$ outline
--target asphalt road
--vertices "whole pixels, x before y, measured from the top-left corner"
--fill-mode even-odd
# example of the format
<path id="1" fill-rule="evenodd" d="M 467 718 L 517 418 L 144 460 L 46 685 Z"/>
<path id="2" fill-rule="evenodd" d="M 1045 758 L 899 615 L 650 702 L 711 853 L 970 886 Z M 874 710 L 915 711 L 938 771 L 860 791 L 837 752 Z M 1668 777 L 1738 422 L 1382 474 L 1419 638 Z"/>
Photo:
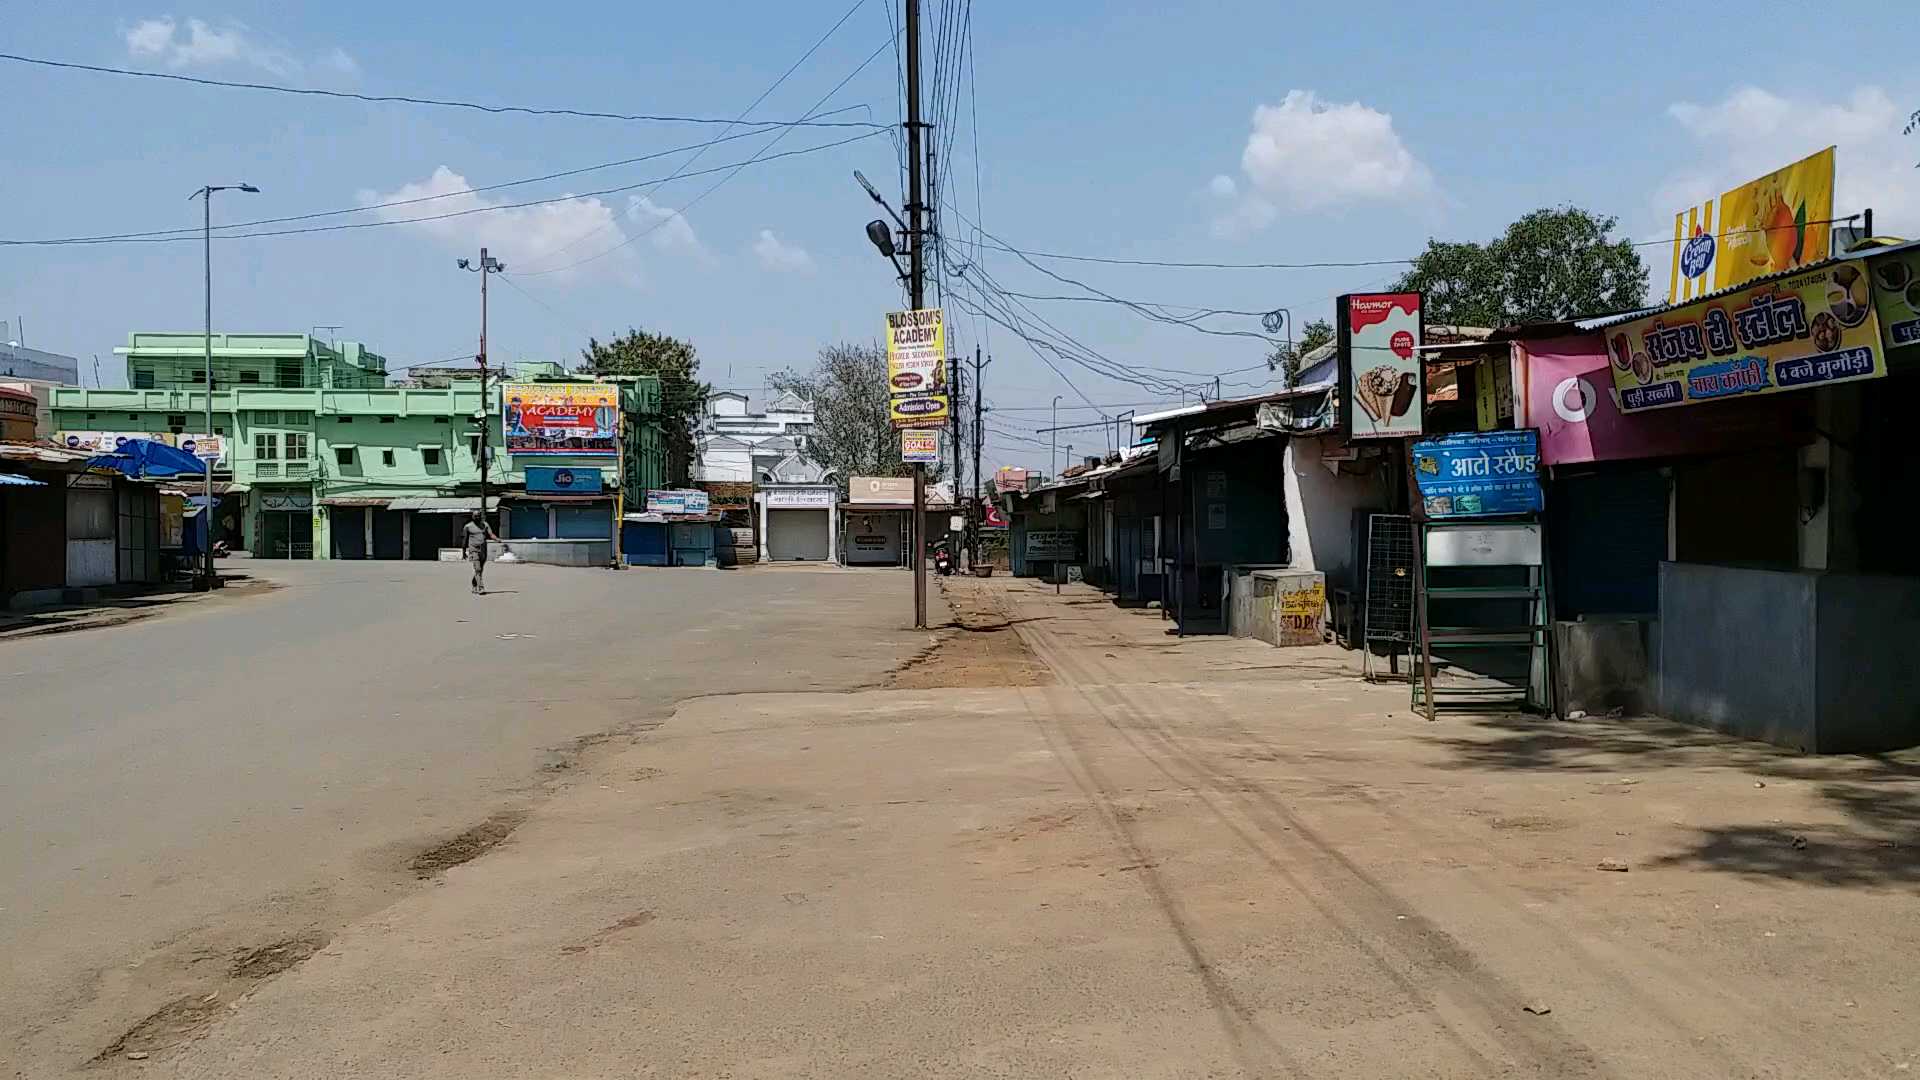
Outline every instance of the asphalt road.
<path id="1" fill-rule="evenodd" d="M 502 565 L 490 568 L 491 596 L 469 596 L 464 565 L 365 563 L 234 564 L 285 586 L 264 595 L 209 603 L 128 626 L 3 643 L 0 650 L 0 948 L 9 960 L 0 988 L 0 1072 L 38 1076 L 79 1066 L 133 1024 L 245 950 L 301 933 L 325 934 L 420 887 L 407 867 L 417 853 L 496 813 L 531 804 L 543 787 L 567 776 L 581 739 L 661 720 L 685 697 L 742 691 L 839 689 L 876 682 L 928 640 L 912 631 L 905 575 L 803 568 L 619 572 Z"/>

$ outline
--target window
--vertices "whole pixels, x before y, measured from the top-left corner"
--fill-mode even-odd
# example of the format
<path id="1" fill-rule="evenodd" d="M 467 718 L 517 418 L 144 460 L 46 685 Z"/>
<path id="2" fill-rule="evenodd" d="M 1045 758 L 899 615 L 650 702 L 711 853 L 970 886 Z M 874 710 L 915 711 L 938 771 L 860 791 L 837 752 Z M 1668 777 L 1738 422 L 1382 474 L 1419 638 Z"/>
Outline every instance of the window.
<path id="1" fill-rule="evenodd" d="M 277 460 L 279 456 L 278 433 L 263 432 L 255 434 L 254 447 L 254 456 L 257 461 L 264 461 Z"/>
<path id="2" fill-rule="evenodd" d="M 237 382 L 241 384 L 258 384 L 260 381 L 260 372 L 251 370 L 243 370 L 237 373 Z"/>
<path id="3" fill-rule="evenodd" d="M 302 361 L 298 359 L 283 359 L 276 362 L 276 385 L 285 388 L 292 388 L 302 386 Z"/>
<path id="4" fill-rule="evenodd" d="M 477 434 L 468 436 L 469 454 L 478 460 L 481 453 L 481 436 Z"/>
<path id="5" fill-rule="evenodd" d="M 155 384 L 155 375 L 152 369 L 136 369 L 132 374 L 132 386 L 137 389 L 154 388 Z"/>
<path id="6" fill-rule="evenodd" d="M 285 455 L 288 460 L 294 460 L 305 461 L 308 456 L 308 434 L 299 432 L 289 432 L 284 435 L 285 445 Z"/>
<path id="7" fill-rule="evenodd" d="M 227 433 L 225 427 L 216 425 L 214 429 L 214 435 L 224 437 Z"/>
<path id="8" fill-rule="evenodd" d="M 441 463 L 441 450 L 437 447 L 421 447 L 423 464 L 428 467 L 438 467 Z"/>
<path id="9" fill-rule="evenodd" d="M 88 412 L 86 415 L 86 421 L 93 422 L 97 420 L 98 414 L 94 412 Z"/>
<path id="10" fill-rule="evenodd" d="M 451 418 L 444 415 L 434 417 L 434 422 L 440 424 L 450 424 Z"/>
<path id="11" fill-rule="evenodd" d="M 312 412 L 304 410 L 288 410 L 282 412 L 282 423 L 287 426 L 304 426 L 310 424 L 312 419 Z"/>
<path id="12" fill-rule="evenodd" d="M 390 449 L 382 450 L 382 465 L 385 467 L 394 467 L 396 463 L 396 456 L 394 451 Z"/>
<path id="13" fill-rule="evenodd" d="M 170 430 L 177 434 L 183 430 L 186 424 L 186 418 L 184 414 L 169 414 L 167 418 L 167 425 Z"/>
<path id="14" fill-rule="evenodd" d="M 352 467 L 355 463 L 355 448 L 351 446 L 336 446 L 335 450 L 336 464 L 342 467 Z"/>
<path id="15" fill-rule="evenodd" d="M 253 415 L 253 423 L 261 425 L 279 425 L 281 421 L 280 413 L 276 411 L 266 411 L 254 410 Z"/>
<path id="16" fill-rule="evenodd" d="M 339 424 L 351 424 L 353 421 L 353 416 L 342 415 L 337 418 Z"/>
<path id="17" fill-rule="evenodd" d="M 140 419 L 139 414 L 135 413 L 126 414 L 128 421 L 137 423 Z"/>
<path id="18" fill-rule="evenodd" d="M 378 418 L 378 422 L 382 424 L 391 424 L 396 422 L 397 417 L 384 415 Z"/>

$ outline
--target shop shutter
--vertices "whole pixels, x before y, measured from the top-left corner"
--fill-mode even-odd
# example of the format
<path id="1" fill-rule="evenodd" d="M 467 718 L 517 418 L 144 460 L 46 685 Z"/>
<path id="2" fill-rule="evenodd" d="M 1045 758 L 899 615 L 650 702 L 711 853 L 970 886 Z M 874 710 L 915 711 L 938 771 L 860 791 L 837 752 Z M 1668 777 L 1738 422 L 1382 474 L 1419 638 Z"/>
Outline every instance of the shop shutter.
<path id="1" fill-rule="evenodd" d="M 1657 468 L 1645 467 L 1555 479 L 1548 501 L 1554 619 L 1565 620 L 1602 615 L 1655 615 L 1658 611 L 1658 569 L 1668 550 L 1668 480 Z"/>

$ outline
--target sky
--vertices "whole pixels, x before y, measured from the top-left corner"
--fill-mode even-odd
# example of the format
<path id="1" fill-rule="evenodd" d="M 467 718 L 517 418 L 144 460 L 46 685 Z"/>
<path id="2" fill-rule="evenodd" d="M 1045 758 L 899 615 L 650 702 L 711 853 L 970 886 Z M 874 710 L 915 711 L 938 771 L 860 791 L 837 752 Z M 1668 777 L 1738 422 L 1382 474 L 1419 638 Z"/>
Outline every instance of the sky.
<path id="1" fill-rule="evenodd" d="M 1920 70 L 1803 30 L 1805 4 L 1741 3 L 1737 25 L 1779 29 L 1714 40 L 1666 3 L 1288 5 L 1234 1 L 1194 4 L 926 0 L 928 99 L 937 67 L 950 76 L 932 117 L 943 152 L 943 294 L 955 353 L 987 352 L 988 463 L 1035 466 L 1108 448 L 1104 427 L 1047 435 L 1057 394 L 1062 425 L 1180 401 L 1176 383 L 1246 395 L 1269 385 L 1260 312 L 1286 308 L 1296 325 L 1331 316 L 1334 295 L 1389 284 L 1398 264 L 1308 269 L 1185 269 L 1021 258 L 998 248 L 1131 259 L 1198 262 L 1371 262 L 1411 258 L 1431 239 L 1486 240 L 1528 210 L 1567 203 L 1619 218 L 1615 235 L 1664 242 L 1676 210 L 1835 143 L 1839 213 L 1874 207 L 1878 233 L 1920 237 L 1920 137 L 1900 134 L 1920 98 Z M 898 2 L 531 5 L 479 0 L 455 9 L 345 1 L 326 5 L 230 2 L 204 7 L 32 5 L 10 12 L 7 51 L 41 58 L 217 79 L 546 108 L 723 119 L 799 119 L 879 126 L 772 129 L 491 113 L 187 85 L 0 62 L 1 240 L 42 239 L 199 227 L 198 186 L 250 182 L 262 192 L 216 195 L 216 223 L 353 210 L 278 227 L 372 226 L 216 242 L 213 249 L 216 329 L 337 333 L 405 365 L 469 361 L 478 346 L 479 278 L 454 265 L 484 245 L 508 266 L 490 285 L 490 356 L 575 362 L 585 342 L 641 327 L 691 340 L 709 382 L 759 395 L 769 373 L 806 366 L 825 343 L 875 340 L 904 293 L 861 230 L 879 211 L 851 178 L 856 168 L 900 206 Z M 0 247 L 0 313 L 26 345 L 80 357 L 85 384 L 125 385 L 113 348 L 137 330 L 198 329 L 202 320 L 202 246 L 187 242 Z M 1109 303 L 997 297 L 988 283 L 1028 297 L 1093 296 L 1247 313 L 1206 317 L 1208 335 Z M 970 309 L 985 302 L 1032 337 L 1047 321 L 1085 364 L 1039 349 Z M 971 65 L 935 64 L 937 27 L 958 27 L 970 7 Z M 1660 245 L 1644 247 L 1654 295 L 1665 295 L 1668 258 Z M 483 188 L 616 161 L 626 164 L 505 188 Z"/>

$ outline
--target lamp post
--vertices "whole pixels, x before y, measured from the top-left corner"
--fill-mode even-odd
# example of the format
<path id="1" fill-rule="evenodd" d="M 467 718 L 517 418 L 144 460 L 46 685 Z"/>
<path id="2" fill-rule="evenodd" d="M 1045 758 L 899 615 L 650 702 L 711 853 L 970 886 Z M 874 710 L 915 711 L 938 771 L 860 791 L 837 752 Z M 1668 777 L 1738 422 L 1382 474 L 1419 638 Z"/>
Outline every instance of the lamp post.
<path id="1" fill-rule="evenodd" d="M 1063 395 L 1055 395 L 1052 402 L 1052 425 L 1053 431 L 1050 432 L 1050 471 L 1054 476 L 1058 474 L 1056 447 L 1057 440 L 1058 420 L 1057 414 L 1058 404 Z"/>
<path id="2" fill-rule="evenodd" d="M 479 427 L 479 449 L 480 507 L 483 523 L 487 521 L 490 443 L 490 422 L 487 386 L 488 371 L 487 322 L 487 277 L 506 271 L 506 263 L 489 256 L 487 247 L 482 247 L 477 265 L 472 260 L 461 258 L 457 260 L 458 268 L 481 274 L 481 313 L 478 362 L 481 389 L 480 404 L 476 414 Z"/>
<path id="3" fill-rule="evenodd" d="M 214 192 L 233 190 L 258 194 L 260 189 L 250 184 L 242 183 L 237 185 L 204 186 L 189 197 L 203 200 L 203 236 L 205 303 L 204 369 L 205 409 L 205 436 L 210 439 L 214 436 L 213 411 L 214 378 L 213 374 L 211 280 L 211 197 Z M 213 530 L 215 510 L 212 491 L 213 458 L 204 458 L 204 505 L 202 511 L 206 522 L 204 550 L 206 588 L 211 590 L 216 579 L 213 549 Z"/>

